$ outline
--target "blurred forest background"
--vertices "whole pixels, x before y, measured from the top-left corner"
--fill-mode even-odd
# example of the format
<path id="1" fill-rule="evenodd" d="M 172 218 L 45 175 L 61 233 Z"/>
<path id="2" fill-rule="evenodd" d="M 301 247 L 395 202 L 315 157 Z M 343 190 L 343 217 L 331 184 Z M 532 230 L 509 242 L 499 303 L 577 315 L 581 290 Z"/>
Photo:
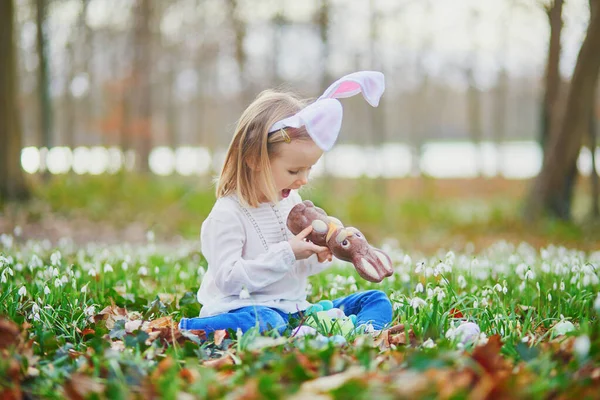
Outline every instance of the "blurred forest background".
<path id="1" fill-rule="evenodd" d="M 301 0 L 4 0 L 0 6 L 0 195 L 0 233 L 16 232 L 20 235 L 132 241 L 150 231 L 164 238 L 195 237 L 214 200 L 211 178 L 218 172 L 239 114 L 262 89 L 284 86 L 314 99 L 339 76 L 359 70 L 380 70 L 386 75 L 386 91 L 379 108 L 371 109 L 360 99 L 343 100 L 345 115 L 338 146 L 319 163 L 312 186 L 303 193 L 346 222 L 355 225 L 380 241 L 391 237 L 403 243 L 460 243 L 488 239 L 576 241 L 593 248 L 600 239 L 598 216 L 600 153 L 597 142 L 600 113 L 598 83 L 600 64 L 600 0 Z"/>

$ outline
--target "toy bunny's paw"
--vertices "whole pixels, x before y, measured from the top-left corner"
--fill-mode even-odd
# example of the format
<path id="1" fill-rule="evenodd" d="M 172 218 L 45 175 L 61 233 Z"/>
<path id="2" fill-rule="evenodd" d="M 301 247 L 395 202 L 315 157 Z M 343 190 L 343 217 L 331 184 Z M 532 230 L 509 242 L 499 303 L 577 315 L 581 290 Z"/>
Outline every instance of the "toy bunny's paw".
<path id="1" fill-rule="evenodd" d="M 366 254 L 361 257 L 358 261 L 354 263 L 356 269 L 360 276 L 369 281 L 374 282 L 380 282 L 385 278 L 391 276 L 393 273 L 393 269 L 391 260 L 387 254 L 380 250 L 372 247 L 370 247 Z"/>

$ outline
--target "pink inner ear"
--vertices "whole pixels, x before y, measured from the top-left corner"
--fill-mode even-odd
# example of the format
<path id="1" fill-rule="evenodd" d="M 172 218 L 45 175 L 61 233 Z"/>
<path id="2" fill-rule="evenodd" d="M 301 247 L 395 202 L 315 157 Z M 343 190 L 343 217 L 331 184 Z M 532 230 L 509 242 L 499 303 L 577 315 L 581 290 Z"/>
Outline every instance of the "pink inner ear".
<path id="1" fill-rule="evenodd" d="M 342 94 L 350 92 L 360 88 L 360 86 L 358 83 L 351 81 L 346 81 L 341 83 L 339 87 L 335 90 L 331 97 L 333 97 L 337 94 Z"/>

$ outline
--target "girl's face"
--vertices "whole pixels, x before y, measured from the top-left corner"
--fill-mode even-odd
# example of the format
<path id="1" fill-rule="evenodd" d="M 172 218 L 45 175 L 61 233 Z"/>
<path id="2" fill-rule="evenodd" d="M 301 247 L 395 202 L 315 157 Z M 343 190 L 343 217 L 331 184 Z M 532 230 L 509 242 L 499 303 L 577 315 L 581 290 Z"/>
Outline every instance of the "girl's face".
<path id="1" fill-rule="evenodd" d="M 323 152 L 311 139 L 303 140 L 294 139 L 289 143 L 281 143 L 278 148 L 279 152 L 270 159 L 270 164 L 275 185 L 278 195 L 278 199 L 281 200 L 289 196 L 291 190 L 297 190 L 308 183 L 310 170 L 323 154 Z"/>

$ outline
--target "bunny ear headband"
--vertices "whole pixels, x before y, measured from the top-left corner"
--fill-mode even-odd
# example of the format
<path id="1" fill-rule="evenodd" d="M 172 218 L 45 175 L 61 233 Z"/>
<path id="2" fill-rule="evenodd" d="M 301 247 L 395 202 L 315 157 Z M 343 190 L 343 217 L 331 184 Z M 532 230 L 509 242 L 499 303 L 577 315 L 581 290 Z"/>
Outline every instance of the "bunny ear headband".
<path id="1" fill-rule="evenodd" d="M 277 122 L 269 129 L 269 134 L 287 127 L 297 128 L 305 126 L 307 132 L 316 144 L 324 151 L 329 151 L 333 146 L 339 134 L 342 122 L 343 112 L 341 103 L 335 99 L 350 97 L 360 93 L 371 106 L 377 107 L 385 88 L 384 76 L 381 72 L 371 71 L 361 71 L 344 76 L 329 86 L 317 100 L 294 115 Z"/>

